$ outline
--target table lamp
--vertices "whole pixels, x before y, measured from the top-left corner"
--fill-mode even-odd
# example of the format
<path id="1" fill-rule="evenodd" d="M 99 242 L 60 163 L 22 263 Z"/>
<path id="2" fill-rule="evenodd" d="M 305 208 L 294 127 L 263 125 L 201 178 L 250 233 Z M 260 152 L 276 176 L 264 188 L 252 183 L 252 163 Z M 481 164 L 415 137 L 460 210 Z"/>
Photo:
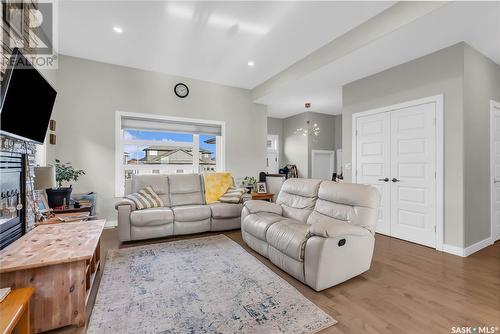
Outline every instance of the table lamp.
<path id="1" fill-rule="evenodd" d="M 54 166 L 48 166 L 46 167 L 34 167 L 35 180 L 34 185 L 34 190 L 44 190 L 48 188 L 56 188 L 56 175 Z"/>

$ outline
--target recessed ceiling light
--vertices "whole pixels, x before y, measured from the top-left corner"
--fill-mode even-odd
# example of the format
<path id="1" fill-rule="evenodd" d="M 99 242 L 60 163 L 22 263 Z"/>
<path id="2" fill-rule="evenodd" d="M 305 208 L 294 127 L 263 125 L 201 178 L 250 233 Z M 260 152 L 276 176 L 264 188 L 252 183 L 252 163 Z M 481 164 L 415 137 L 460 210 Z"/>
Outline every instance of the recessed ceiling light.
<path id="1" fill-rule="evenodd" d="M 249 66 L 251 67 L 255 65 L 253 61 L 249 61 L 248 63 L 248 67 Z"/>
<path id="2" fill-rule="evenodd" d="M 123 29 L 117 26 L 113 27 L 113 30 L 117 33 L 122 33 L 123 31 Z"/>

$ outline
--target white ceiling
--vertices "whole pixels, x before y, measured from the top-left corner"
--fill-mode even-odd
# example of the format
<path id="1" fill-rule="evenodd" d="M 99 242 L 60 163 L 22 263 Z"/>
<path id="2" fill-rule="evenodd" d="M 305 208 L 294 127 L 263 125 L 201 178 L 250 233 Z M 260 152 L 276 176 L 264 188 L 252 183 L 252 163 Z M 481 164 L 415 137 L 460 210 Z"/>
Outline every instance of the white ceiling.
<path id="1" fill-rule="evenodd" d="M 284 118 L 304 111 L 304 102 L 308 101 L 312 103 L 312 111 L 330 114 L 341 114 L 342 102 L 342 85 L 387 69 L 460 42 L 464 41 L 500 65 L 500 2 L 456 2 L 447 5 L 351 53 L 308 75 L 281 88 L 274 90 L 268 95 L 255 101 L 268 105 L 268 114 L 273 117 Z"/>
<path id="2" fill-rule="evenodd" d="M 226 85 L 251 89 L 307 55 L 318 48 L 391 6 L 393 2 L 199 2 L 126 1 L 59 1 L 59 52 L 68 55 L 219 83 Z M 118 34 L 112 30 L 115 25 L 123 28 L 123 34 Z M 250 60 L 256 63 L 252 68 L 247 65 Z"/>
<path id="3" fill-rule="evenodd" d="M 252 89 L 307 56 L 312 52 L 393 5 L 395 2 L 214 2 L 106 1 L 59 1 L 59 52 L 68 55 L 214 82 L 230 86 Z M 302 112 L 304 102 L 312 102 L 312 111 L 332 114 L 340 113 L 342 105 L 342 85 L 430 53 L 459 42 L 464 41 L 500 64 L 500 2 L 458 2 L 449 4 L 307 75 L 273 91 L 255 102 L 267 104 L 269 116 L 284 118 Z M 112 30 L 115 25 L 121 27 L 124 33 L 118 34 Z M 247 65 L 250 60 L 256 63 L 252 68 Z"/>

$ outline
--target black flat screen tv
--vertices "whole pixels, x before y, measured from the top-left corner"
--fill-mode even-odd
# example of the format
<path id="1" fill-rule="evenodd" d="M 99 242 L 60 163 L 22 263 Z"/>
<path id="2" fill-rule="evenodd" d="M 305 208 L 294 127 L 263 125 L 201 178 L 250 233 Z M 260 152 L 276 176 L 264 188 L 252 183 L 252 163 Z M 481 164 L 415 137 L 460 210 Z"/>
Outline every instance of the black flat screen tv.
<path id="1" fill-rule="evenodd" d="M 1 89 L 0 112 L 0 134 L 41 144 L 44 142 L 52 111 L 57 93 L 37 69 L 33 67 L 29 60 L 24 57 L 20 51 L 16 48 L 11 56 L 9 66 L 2 81 Z"/>

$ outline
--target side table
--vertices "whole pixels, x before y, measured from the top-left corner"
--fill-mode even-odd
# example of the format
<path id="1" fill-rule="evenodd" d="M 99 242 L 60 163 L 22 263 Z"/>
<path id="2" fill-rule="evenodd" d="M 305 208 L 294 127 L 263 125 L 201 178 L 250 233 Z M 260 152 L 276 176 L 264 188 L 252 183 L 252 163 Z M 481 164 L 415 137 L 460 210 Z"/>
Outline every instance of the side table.
<path id="1" fill-rule="evenodd" d="M 15 332 L 21 334 L 31 334 L 30 321 L 30 300 L 34 292 L 34 288 L 21 288 L 19 289 L 13 289 L 5 299 L 0 304 L 0 334 L 9 334 Z"/>
<path id="2" fill-rule="evenodd" d="M 273 201 L 274 194 L 272 193 L 261 193 L 251 192 L 252 200 L 265 200 L 271 202 Z"/>

